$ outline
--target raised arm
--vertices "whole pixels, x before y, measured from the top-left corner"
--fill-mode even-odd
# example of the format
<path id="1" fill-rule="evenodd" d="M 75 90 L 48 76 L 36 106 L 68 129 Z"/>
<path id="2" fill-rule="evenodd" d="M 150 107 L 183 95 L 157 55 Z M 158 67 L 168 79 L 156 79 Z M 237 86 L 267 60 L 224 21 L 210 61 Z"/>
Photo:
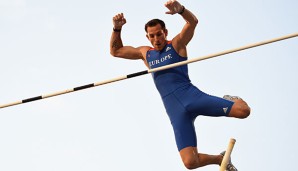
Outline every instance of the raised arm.
<path id="1" fill-rule="evenodd" d="M 177 47 L 176 51 L 177 50 L 185 48 L 186 46 L 191 40 L 194 34 L 195 29 L 198 23 L 198 19 L 196 17 L 192 12 L 187 9 L 177 1 L 175 0 L 170 0 L 166 2 L 165 5 L 169 10 L 166 14 L 180 14 L 186 22 L 183 28 L 180 33 L 176 36 L 174 37 L 173 41 L 173 45 Z M 181 53 L 183 54 L 181 55 L 187 55 L 185 54 Z"/>
<path id="2" fill-rule="evenodd" d="M 126 20 L 124 17 L 123 13 L 122 13 L 115 15 L 113 18 L 113 30 L 110 41 L 110 54 L 115 57 L 118 57 L 128 59 L 144 59 L 142 52 L 143 47 L 133 48 L 135 47 L 129 46 L 123 46 L 122 40 L 121 37 L 121 31 L 123 26 L 126 22 Z"/>

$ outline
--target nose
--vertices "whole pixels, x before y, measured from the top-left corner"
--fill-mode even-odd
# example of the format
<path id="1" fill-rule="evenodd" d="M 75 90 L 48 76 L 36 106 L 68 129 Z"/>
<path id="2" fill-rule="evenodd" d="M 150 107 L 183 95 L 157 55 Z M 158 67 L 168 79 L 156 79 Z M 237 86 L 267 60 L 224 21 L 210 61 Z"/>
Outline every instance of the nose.
<path id="1" fill-rule="evenodd" d="M 158 43 L 159 42 L 159 38 L 156 36 L 154 36 L 154 42 Z"/>

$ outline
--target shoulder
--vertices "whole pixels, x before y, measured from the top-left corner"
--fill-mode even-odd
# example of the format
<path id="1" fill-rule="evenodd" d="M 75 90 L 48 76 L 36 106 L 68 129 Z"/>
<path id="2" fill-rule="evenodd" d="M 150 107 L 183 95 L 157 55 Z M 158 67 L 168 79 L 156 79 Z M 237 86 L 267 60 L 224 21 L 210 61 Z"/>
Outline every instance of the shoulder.
<path id="1" fill-rule="evenodd" d="M 173 47 L 178 54 L 183 57 L 186 57 L 187 55 L 186 51 L 187 51 L 186 45 L 182 42 L 180 35 L 179 34 L 173 38 L 171 42 Z"/>
<path id="2" fill-rule="evenodd" d="M 141 52 L 143 59 L 146 59 L 146 55 L 147 51 L 148 51 L 153 47 L 147 46 L 139 46 L 137 49 Z"/>
<path id="3" fill-rule="evenodd" d="M 147 46 L 140 46 L 139 48 L 138 46 L 139 51 L 142 51 L 140 52 L 145 53 L 153 47 Z"/>
<path id="4" fill-rule="evenodd" d="M 148 46 L 140 46 L 136 48 L 139 49 L 141 51 L 147 51 L 152 47 Z"/>

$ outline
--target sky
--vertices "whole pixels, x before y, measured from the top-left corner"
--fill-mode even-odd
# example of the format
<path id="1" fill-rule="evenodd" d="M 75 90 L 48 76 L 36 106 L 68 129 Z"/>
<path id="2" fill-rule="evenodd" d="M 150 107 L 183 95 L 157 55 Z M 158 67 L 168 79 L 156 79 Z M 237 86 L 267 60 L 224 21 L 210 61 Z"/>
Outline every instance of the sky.
<path id="1" fill-rule="evenodd" d="M 186 171 L 177 150 L 171 125 L 150 74 L 76 92 L 6 108 L 0 109 L 0 171 L 93 171 L 97 170 L 114 171 L 170 171 Z M 144 25 L 149 19 L 158 18 L 164 20 L 169 31 L 168 40 L 179 33 L 185 23 L 181 16 L 164 14 L 167 10 L 164 6 L 165 1 L 155 0 L 142 2 L 130 0 L 123 1 L 69 0 L 0 0 L 0 105 L 28 98 L 50 93 L 146 70 L 142 61 L 121 59 L 112 57 L 109 52 L 109 41 L 112 30 L 112 16 L 123 11 L 127 21 L 122 31 L 122 38 L 125 45 L 137 46 L 150 44 L 145 36 Z M 199 116 L 195 123 L 197 133 L 199 153 L 218 154 L 226 149 L 230 138 L 235 138 L 236 142 L 232 155 L 233 162 L 240 171 L 259 170 L 296 170 L 298 118 L 297 108 L 298 38 L 290 39 L 219 57 L 189 64 L 189 74 L 193 84 L 207 93 L 221 97 L 226 94 L 241 96 L 252 108 L 250 117 L 243 120 L 222 117 L 216 118 Z M 188 46 L 188 55 L 190 59 L 298 32 L 298 1 L 288 0 L 214 1 L 182 0 L 178 1 L 196 15 L 199 21 L 194 37 Z M 219 170 L 218 166 L 211 165 L 196 170 L 209 171 Z"/>

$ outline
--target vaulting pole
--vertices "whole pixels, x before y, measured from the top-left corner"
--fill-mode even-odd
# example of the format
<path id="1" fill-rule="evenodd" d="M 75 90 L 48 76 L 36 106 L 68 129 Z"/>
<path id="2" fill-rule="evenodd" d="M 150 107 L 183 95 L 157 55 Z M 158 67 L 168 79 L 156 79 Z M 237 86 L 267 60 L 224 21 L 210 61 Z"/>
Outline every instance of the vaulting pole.
<path id="1" fill-rule="evenodd" d="M 29 98 L 22 100 L 0 105 L 0 108 L 3 108 L 30 102 L 47 98 L 60 95 L 69 93 L 77 91 L 106 84 L 119 81 L 130 78 L 136 77 L 142 75 L 159 71 L 175 67 L 195 62 L 203 60 L 220 56 L 236 52 L 255 47 L 264 45 L 291 38 L 297 37 L 298 33 L 293 33 L 295 34 L 292 34 L 277 38 L 248 45 L 233 49 L 224 51 L 217 53 L 192 59 L 164 66 L 135 73 L 103 81 L 95 83 L 93 83 L 69 89 L 48 94 L 38 96 Z"/>
<path id="2" fill-rule="evenodd" d="M 220 171 L 226 171 L 227 165 L 230 159 L 231 154 L 236 141 L 235 139 L 231 138 L 227 148 L 224 156 L 220 167 Z"/>

